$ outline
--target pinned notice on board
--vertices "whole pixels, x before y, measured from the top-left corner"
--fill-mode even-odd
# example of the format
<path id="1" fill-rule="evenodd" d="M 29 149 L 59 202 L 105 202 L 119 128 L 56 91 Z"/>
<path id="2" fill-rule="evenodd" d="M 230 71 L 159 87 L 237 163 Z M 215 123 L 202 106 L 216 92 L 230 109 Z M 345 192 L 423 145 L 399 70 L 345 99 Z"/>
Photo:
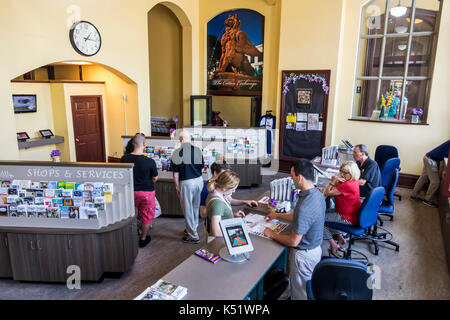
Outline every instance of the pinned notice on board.
<path id="1" fill-rule="evenodd" d="M 286 122 L 289 123 L 295 123 L 296 121 L 296 116 L 289 113 L 286 117 Z"/>
<path id="2" fill-rule="evenodd" d="M 297 122 L 304 122 L 308 121 L 307 117 L 307 113 L 297 113 Z"/>
<path id="3" fill-rule="evenodd" d="M 312 113 L 308 114 L 308 130 L 312 130 L 317 131 L 319 130 L 319 114 L 315 113 Z"/>

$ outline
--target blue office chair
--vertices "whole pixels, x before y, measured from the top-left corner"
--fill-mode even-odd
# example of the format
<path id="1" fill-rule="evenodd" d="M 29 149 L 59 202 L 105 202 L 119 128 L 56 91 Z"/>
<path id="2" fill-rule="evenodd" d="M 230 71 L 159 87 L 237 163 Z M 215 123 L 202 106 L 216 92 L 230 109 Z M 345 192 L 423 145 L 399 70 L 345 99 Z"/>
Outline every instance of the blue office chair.
<path id="1" fill-rule="evenodd" d="M 368 240 L 372 242 L 375 248 L 375 255 L 378 255 L 379 249 L 378 242 L 385 242 L 393 245 L 399 252 L 399 245 L 392 241 L 392 234 L 386 230 L 377 226 L 378 216 L 378 212 L 384 197 L 385 193 L 384 187 L 377 187 L 372 190 L 370 194 L 366 197 L 361 206 L 358 213 L 358 217 L 359 225 L 352 225 L 334 222 L 325 222 L 325 226 L 348 233 L 350 236 L 349 243 L 346 251 L 344 254 L 344 259 L 351 259 L 352 250 L 353 251 L 363 256 L 364 260 L 368 261 L 367 257 L 363 254 L 350 248 L 355 241 L 362 240 Z M 385 233 L 379 234 L 377 229 L 381 229 Z"/>
<path id="2" fill-rule="evenodd" d="M 378 165 L 381 173 L 382 172 L 387 161 L 392 158 L 399 158 L 399 154 L 397 149 L 395 146 L 387 145 L 381 145 L 376 148 L 374 158 Z M 402 197 L 398 194 L 393 194 L 401 201 Z M 399 159 L 398 168 L 400 172 L 400 166 L 400 161 Z"/>
<path id="3" fill-rule="evenodd" d="M 332 258 L 327 258 L 319 262 L 314 269 L 311 280 L 307 281 L 306 288 L 308 300 L 372 300 L 373 289 L 368 286 L 368 281 L 372 274 L 366 265 L 357 261 Z"/>
<path id="4" fill-rule="evenodd" d="M 391 222 L 392 220 L 393 222 L 394 215 L 393 217 L 394 211 L 394 191 L 398 181 L 399 175 L 399 170 L 395 168 L 393 173 L 391 173 L 391 178 L 389 179 L 389 183 L 385 186 L 386 192 L 385 198 L 382 203 L 379 209 L 379 215 L 388 216 Z M 379 219 L 380 223 L 380 226 L 383 226 L 383 221 L 380 217 Z"/>

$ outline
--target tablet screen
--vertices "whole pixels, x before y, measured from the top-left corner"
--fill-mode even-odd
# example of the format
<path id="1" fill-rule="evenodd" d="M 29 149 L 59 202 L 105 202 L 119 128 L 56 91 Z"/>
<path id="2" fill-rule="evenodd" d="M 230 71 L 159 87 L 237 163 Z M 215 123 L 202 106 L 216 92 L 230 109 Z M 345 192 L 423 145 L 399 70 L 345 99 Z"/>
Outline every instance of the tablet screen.
<path id="1" fill-rule="evenodd" d="M 248 242 L 243 229 L 241 225 L 237 225 L 239 226 L 234 226 L 226 227 L 226 231 L 230 241 L 230 243 L 233 248 L 240 247 L 248 245 Z"/>

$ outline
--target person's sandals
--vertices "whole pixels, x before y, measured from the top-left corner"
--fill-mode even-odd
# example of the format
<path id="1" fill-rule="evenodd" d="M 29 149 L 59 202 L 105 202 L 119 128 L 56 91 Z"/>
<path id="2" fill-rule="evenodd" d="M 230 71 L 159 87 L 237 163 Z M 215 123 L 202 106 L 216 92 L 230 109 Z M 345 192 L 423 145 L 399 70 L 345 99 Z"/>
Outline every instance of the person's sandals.
<path id="1" fill-rule="evenodd" d="M 149 235 L 144 239 L 145 240 L 139 239 L 139 247 L 141 248 L 145 247 L 149 242 L 150 244 L 151 238 Z"/>

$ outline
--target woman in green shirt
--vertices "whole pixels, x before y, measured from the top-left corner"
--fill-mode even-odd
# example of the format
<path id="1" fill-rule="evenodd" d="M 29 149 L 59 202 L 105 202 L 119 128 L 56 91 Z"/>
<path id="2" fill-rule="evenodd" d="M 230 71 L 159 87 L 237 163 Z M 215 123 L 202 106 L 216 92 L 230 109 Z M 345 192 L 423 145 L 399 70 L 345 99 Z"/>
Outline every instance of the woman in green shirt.
<path id="1" fill-rule="evenodd" d="M 217 237 L 223 236 L 222 235 L 219 223 L 222 219 L 230 219 L 236 217 L 243 217 L 246 215 L 241 211 L 233 213 L 230 201 L 231 196 L 236 190 L 239 184 L 240 180 L 236 173 L 230 170 L 223 170 L 217 177 L 213 177 L 208 185 L 209 194 L 206 201 L 206 209 L 211 228 L 208 233 L 212 236 Z"/>

